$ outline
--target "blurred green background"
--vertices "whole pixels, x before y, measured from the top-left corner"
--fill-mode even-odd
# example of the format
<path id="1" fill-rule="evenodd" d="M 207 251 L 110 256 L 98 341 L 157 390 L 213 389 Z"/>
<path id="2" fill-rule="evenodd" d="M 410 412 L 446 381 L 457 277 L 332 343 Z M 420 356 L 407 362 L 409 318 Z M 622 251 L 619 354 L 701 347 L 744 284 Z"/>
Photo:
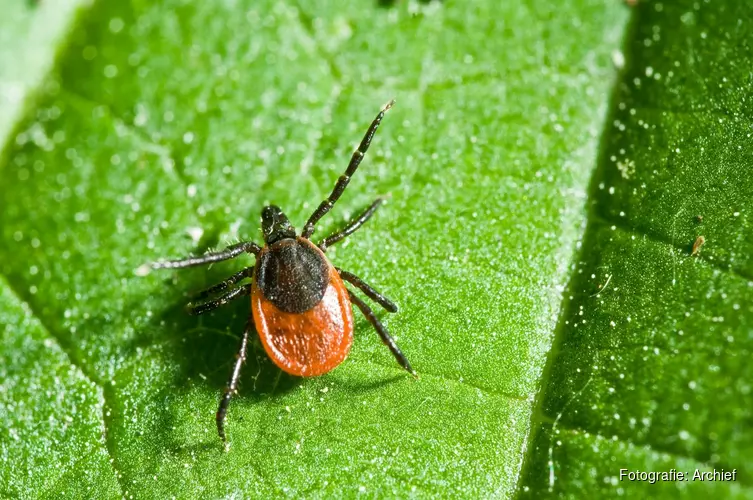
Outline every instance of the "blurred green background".
<path id="1" fill-rule="evenodd" d="M 748 362 L 753 348 L 753 163 L 751 95 L 752 4 L 746 2 L 644 1 L 633 7 L 617 0 L 494 2 L 178 1 L 85 2 L 0 0 L 0 208 L 0 496 L 11 498 L 220 498 L 229 497 L 364 498 L 661 497 L 753 497 L 753 370 Z M 203 269 L 136 275 L 144 262 L 198 253 L 247 238 L 260 241 L 259 212 L 266 203 L 280 204 L 298 228 L 330 189 L 378 108 L 394 96 L 398 105 L 387 115 L 359 172 L 314 237 L 338 228 L 380 194 L 392 197 L 364 228 L 328 253 L 334 264 L 360 275 L 399 304 L 398 315 L 379 314 L 422 378 L 406 377 L 364 319 L 358 317 L 352 355 L 324 377 L 303 380 L 280 373 L 256 341 L 227 421 L 231 450 L 225 454 L 215 432 L 214 415 L 249 308 L 246 300 L 199 319 L 182 310 L 192 293 L 253 262 L 249 257 Z M 620 479 L 620 471 L 736 471 L 736 481 L 633 482 Z M 691 246 L 702 235 L 706 242 L 694 256 Z"/>

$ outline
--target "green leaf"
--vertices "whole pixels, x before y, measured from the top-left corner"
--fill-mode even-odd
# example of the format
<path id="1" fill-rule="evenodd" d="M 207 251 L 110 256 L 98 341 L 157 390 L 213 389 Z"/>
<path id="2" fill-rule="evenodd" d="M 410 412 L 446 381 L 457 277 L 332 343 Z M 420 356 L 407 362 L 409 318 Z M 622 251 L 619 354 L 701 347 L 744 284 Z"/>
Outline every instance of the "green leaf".
<path id="1" fill-rule="evenodd" d="M 0 4 L 3 14 L 0 18 L 0 111 L 0 140 L 4 140 L 10 132 L 15 122 L 20 118 L 26 97 L 36 86 L 50 68 L 56 49 L 71 23 L 77 11 L 87 1 L 83 0 L 45 0 L 44 2 L 3 0 Z"/>
<path id="2" fill-rule="evenodd" d="M 753 408 L 751 397 L 753 334 L 753 196 L 750 59 L 753 36 L 745 21 L 753 16 L 752 4 L 732 2 L 687 2 L 650 3 L 640 6 L 628 45 L 631 64 L 618 87 L 599 168 L 590 193 L 593 201 L 577 267 L 561 321 L 557 343 L 548 369 L 521 491 L 534 498 L 547 494 L 572 498 L 620 493 L 632 497 L 753 497 Z M 688 481 L 630 481 L 620 476 L 620 470 L 651 472 L 675 470 L 688 474 Z M 735 472 L 735 481 L 692 481 L 696 471 Z M 693 254 L 694 243 L 703 235 L 705 244 Z"/>
<path id="3" fill-rule="evenodd" d="M 87 496 L 181 497 L 436 496 L 481 498 L 513 495 L 524 458 L 528 463 L 521 492 L 547 493 L 552 483 L 548 461 L 554 459 L 552 491 L 563 495 L 614 494 L 619 468 L 736 467 L 742 482 L 705 484 L 710 493 L 750 495 L 750 394 L 751 300 L 750 164 L 749 60 L 751 11 L 745 4 L 648 4 L 641 7 L 624 75 L 593 189 L 589 225 L 578 257 L 587 197 L 615 73 L 611 63 L 629 13 L 620 3 L 589 1 L 441 3 L 287 2 L 99 2 L 79 18 L 50 75 L 21 121 L 3 108 L 0 121 L 16 128 L 7 138 L 2 167 L 0 238 L 2 365 L 0 446 L 4 497 Z M 366 227 L 329 253 L 334 263 L 363 277 L 400 304 L 400 314 L 382 318 L 422 377 L 416 382 L 402 372 L 364 320 L 357 320 L 356 341 L 349 360 L 324 378 L 301 380 L 281 374 L 255 345 L 227 420 L 232 449 L 223 453 L 213 419 L 249 308 L 244 302 L 199 320 L 183 314 L 187 295 L 252 262 L 246 259 L 205 269 L 137 276 L 134 271 L 147 261 L 198 252 L 245 238 L 259 239 L 258 214 L 264 203 L 279 203 L 299 226 L 330 189 L 379 106 L 397 97 L 358 175 L 316 235 L 332 231 L 381 193 L 392 198 Z M 643 484 L 641 492 L 696 493 L 696 486 L 664 484 L 662 490 Z M 26 78 L 45 67 L 8 62 Z M 697 258 L 687 255 L 696 235 L 708 239 Z M 544 369 L 556 332 L 558 336 L 550 368 Z M 561 293 L 571 276 L 570 297 L 563 305 Z M 534 400 L 541 385 L 545 393 L 539 409 Z"/>

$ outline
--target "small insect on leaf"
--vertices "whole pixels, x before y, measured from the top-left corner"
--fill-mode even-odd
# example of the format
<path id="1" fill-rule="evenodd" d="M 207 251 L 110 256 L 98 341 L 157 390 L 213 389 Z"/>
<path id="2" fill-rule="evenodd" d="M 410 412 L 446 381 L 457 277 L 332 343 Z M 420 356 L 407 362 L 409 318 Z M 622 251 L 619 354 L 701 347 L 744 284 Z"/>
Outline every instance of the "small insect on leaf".
<path id="1" fill-rule="evenodd" d="M 694 256 L 698 254 L 701 248 L 705 243 L 705 237 L 701 235 L 697 237 L 697 238 L 693 244 L 691 254 L 691 256 Z"/>

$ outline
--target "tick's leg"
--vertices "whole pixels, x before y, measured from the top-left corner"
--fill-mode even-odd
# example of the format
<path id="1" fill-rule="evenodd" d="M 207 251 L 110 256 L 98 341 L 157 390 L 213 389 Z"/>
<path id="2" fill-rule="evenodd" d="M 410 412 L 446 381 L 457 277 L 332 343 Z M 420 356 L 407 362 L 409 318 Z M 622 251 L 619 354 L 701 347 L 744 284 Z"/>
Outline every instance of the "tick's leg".
<path id="1" fill-rule="evenodd" d="M 375 329 L 382 340 L 385 343 L 401 366 L 415 377 L 418 377 L 405 356 L 400 350 L 392 338 L 368 305 L 353 293 L 349 291 L 350 300 L 359 308 L 362 313 Z"/>
<path id="2" fill-rule="evenodd" d="M 398 306 L 371 287 L 360 278 L 349 272 L 336 267 L 335 268 L 342 278 L 358 288 L 367 296 L 371 299 L 376 302 L 389 312 L 394 313 L 398 311 Z"/>
<path id="3" fill-rule="evenodd" d="M 236 354 L 236 358 L 232 372 L 227 385 L 225 389 L 216 414 L 216 421 L 218 433 L 223 442 L 226 443 L 226 437 L 224 429 L 224 423 L 228 407 L 233 394 L 237 393 L 238 382 L 240 378 L 241 368 L 246 359 L 249 332 L 253 326 L 253 321 L 250 316 L 245 328 L 238 353 Z"/>
<path id="4" fill-rule="evenodd" d="M 149 264 L 153 269 L 174 268 L 182 268 L 214 263 L 234 258 L 243 253 L 250 253 L 257 255 L 261 249 L 255 242 L 242 242 L 230 246 L 223 250 L 218 252 L 208 253 L 201 256 L 193 257 L 189 257 L 184 259 L 160 261 Z"/>
<path id="5" fill-rule="evenodd" d="M 200 300 L 214 294 L 225 290 L 231 286 L 246 278 L 252 278 L 254 269 L 252 266 L 244 269 L 221 282 L 211 287 L 200 292 L 195 296 L 194 300 Z"/>
<path id="6" fill-rule="evenodd" d="M 394 100 L 390 100 L 380 111 L 369 127 L 359 146 L 353 154 L 345 173 L 341 175 L 329 197 L 320 204 L 307 221 L 302 232 L 302 237 L 309 238 L 313 232 L 316 224 L 333 206 L 342 194 L 349 182 L 351 177 L 356 171 L 369 147 L 374 135 L 380 124 L 385 114 L 394 105 Z"/>
<path id="7" fill-rule="evenodd" d="M 252 285 L 250 283 L 233 289 L 228 292 L 210 301 L 195 305 L 192 303 L 187 306 L 188 313 L 192 315 L 200 315 L 218 308 L 237 298 L 251 294 Z"/>
<path id="8" fill-rule="evenodd" d="M 318 245 L 321 250 L 324 251 L 333 244 L 343 239 L 351 234 L 361 227 L 374 213 L 384 200 L 384 197 L 379 197 L 368 208 L 368 209 L 348 224 L 345 228 L 338 232 L 327 237 Z"/>

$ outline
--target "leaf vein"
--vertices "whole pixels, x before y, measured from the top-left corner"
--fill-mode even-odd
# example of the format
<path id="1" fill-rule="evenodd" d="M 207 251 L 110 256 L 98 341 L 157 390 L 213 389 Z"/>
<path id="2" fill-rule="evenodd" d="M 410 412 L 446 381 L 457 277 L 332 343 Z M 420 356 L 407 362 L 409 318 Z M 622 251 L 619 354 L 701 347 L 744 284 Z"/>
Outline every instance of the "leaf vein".
<path id="1" fill-rule="evenodd" d="M 474 389 L 488 395 L 496 396 L 515 401 L 531 401 L 532 395 L 527 396 L 498 390 L 487 387 L 466 381 L 449 377 L 440 373 L 434 373 L 422 370 L 418 370 L 419 377 L 434 378 L 449 384 L 461 386 L 470 389 Z M 360 363 L 379 366 L 380 367 L 389 369 L 397 373 L 406 374 L 404 370 L 393 365 L 372 360 L 366 359 L 359 359 L 354 361 Z M 416 383 L 421 383 L 419 379 Z"/>

